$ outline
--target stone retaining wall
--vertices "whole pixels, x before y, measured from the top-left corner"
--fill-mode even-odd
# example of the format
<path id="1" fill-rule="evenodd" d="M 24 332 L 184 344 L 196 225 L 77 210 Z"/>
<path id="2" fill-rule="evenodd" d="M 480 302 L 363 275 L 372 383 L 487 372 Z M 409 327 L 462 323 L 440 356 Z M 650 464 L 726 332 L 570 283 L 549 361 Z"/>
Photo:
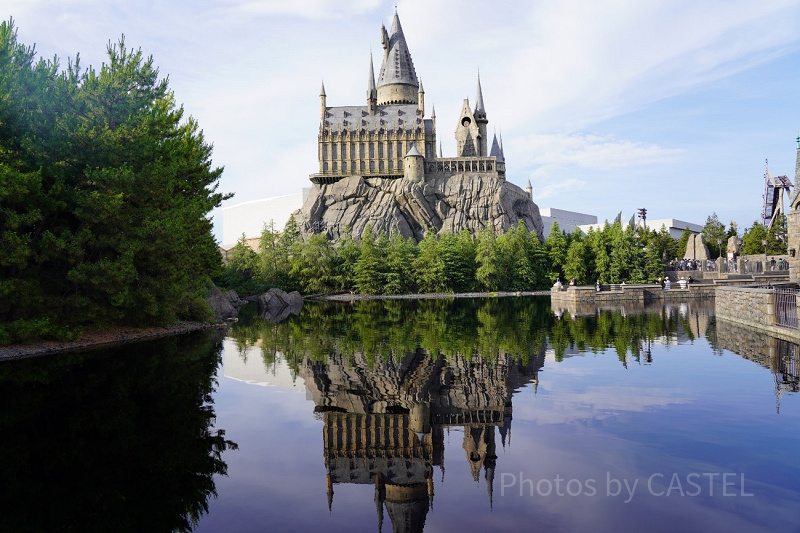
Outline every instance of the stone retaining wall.
<path id="1" fill-rule="evenodd" d="M 776 321 L 774 292 L 770 289 L 765 289 L 745 287 L 717 286 L 715 293 L 715 313 L 718 320 L 728 321 L 744 327 L 757 329 L 778 337 L 796 341 L 800 336 L 800 330 L 777 325 Z"/>

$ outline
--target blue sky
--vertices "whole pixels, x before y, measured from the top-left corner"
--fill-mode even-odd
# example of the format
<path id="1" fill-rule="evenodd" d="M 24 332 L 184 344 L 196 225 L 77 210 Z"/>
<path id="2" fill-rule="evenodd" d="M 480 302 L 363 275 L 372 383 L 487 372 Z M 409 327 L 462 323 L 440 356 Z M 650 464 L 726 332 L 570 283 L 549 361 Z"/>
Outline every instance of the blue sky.
<path id="1" fill-rule="evenodd" d="M 509 180 L 524 188 L 530 178 L 537 205 L 597 214 L 601 220 L 645 206 L 651 219 L 672 217 L 702 224 L 712 211 L 725 223 L 735 219 L 743 229 L 760 216 L 765 158 L 773 175 L 794 175 L 800 109 L 797 99 L 800 72 L 800 2 L 783 0 L 605 1 L 558 0 L 487 2 L 467 0 L 398 0 L 398 10 L 416 70 L 426 89 L 426 116 L 434 105 L 445 157 L 455 155 L 453 133 L 464 97 L 474 103 L 477 73 L 479 69 L 490 127 L 503 135 Z M 220 189 L 236 195 L 226 205 L 298 192 L 315 170 L 320 81 L 324 79 L 329 106 L 363 104 L 371 49 L 380 69 L 380 25 L 390 25 L 395 3 L 378 0 L 200 0 L 194 1 L 0 0 L 0 14 L 16 21 L 19 39 L 47 58 L 81 56 L 83 65 L 101 66 L 107 43 L 125 34 L 128 45 L 152 56 L 188 113 L 196 118 L 214 149 L 214 163 L 226 167 Z"/>

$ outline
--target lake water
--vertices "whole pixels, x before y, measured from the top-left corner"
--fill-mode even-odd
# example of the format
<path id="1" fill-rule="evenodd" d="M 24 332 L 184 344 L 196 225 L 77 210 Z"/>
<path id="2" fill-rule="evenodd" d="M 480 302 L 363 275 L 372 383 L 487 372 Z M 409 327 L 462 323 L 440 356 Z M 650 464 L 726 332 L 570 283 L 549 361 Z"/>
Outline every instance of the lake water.
<path id="1" fill-rule="evenodd" d="M 300 316 L 276 325 L 245 314 L 224 340 L 197 334 L 107 350 L 0 363 L 2 480 L 0 530 L 5 531 L 428 531 L 800 531 L 800 416 L 798 346 L 713 320 L 713 303 L 597 310 L 551 310 L 548 297 L 334 304 L 307 303 Z"/>

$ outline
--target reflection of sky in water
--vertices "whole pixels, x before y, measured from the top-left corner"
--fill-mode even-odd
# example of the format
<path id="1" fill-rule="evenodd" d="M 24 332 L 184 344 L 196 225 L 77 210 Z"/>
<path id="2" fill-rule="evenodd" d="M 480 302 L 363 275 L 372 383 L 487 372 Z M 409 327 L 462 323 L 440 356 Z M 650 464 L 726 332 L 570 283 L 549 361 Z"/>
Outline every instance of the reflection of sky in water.
<path id="1" fill-rule="evenodd" d="M 796 461 L 800 442 L 800 397 L 784 394 L 777 415 L 774 377 L 770 371 L 729 351 L 714 352 L 702 337 L 691 344 L 669 345 L 653 343 L 651 365 L 628 360 L 626 369 L 612 348 L 603 353 L 574 355 L 557 362 L 548 355 L 536 386 L 529 384 L 513 395 L 513 420 L 510 440 L 503 449 L 498 435 L 492 509 L 483 473 L 476 484 L 462 450 L 463 427 L 444 428 L 445 469 L 434 468 L 434 503 L 426 518 L 425 531 L 531 530 L 572 531 L 784 531 L 800 529 L 800 462 Z M 332 513 L 327 506 L 322 421 L 314 415 L 314 404 L 306 399 L 302 378 L 294 378 L 280 355 L 266 367 L 258 347 L 242 352 L 228 339 L 215 402 L 217 424 L 240 449 L 224 453 L 229 476 L 216 479 L 219 498 L 211 502 L 209 515 L 202 518 L 197 531 L 377 531 L 377 519 L 372 485 L 335 484 Z M 686 492 L 698 491 L 686 482 L 687 474 L 735 473 L 724 497 L 721 477 L 716 476 L 712 496 L 707 477 L 693 477 L 701 487 L 697 496 L 681 496 L 674 486 L 670 497 L 651 495 L 647 483 L 652 474 L 663 474 L 651 489 L 666 492 L 674 473 Z M 632 497 L 623 485 L 619 496 L 607 496 L 609 478 L 636 484 Z M 555 480 L 561 479 L 563 496 L 555 495 Z M 392 531 L 388 515 L 384 520 L 383 531 Z M 520 497 L 520 480 L 527 480 Z M 591 484 L 597 494 L 586 495 Z M 262 388 L 248 383 L 276 385 Z M 549 484 L 554 492 L 544 495 Z"/>

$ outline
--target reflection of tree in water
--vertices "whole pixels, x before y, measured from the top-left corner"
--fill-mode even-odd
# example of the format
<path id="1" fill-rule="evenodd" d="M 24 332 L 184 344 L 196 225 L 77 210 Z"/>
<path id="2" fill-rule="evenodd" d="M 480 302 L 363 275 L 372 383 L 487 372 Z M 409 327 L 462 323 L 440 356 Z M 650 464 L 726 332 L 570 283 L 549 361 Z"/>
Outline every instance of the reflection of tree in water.
<path id="1" fill-rule="evenodd" d="M 4 486 L 0 498 L 3 528 L 9 531 L 188 531 L 208 509 L 208 498 L 216 494 L 213 475 L 227 473 L 222 453 L 236 445 L 224 439 L 224 431 L 211 429 L 215 418 L 211 399 L 220 349 L 207 334 L 195 334 L 83 354 L 65 354 L 0 364 L 0 401 L 3 407 L 0 423 L 0 450 L 4 459 L 0 471 Z"/>

